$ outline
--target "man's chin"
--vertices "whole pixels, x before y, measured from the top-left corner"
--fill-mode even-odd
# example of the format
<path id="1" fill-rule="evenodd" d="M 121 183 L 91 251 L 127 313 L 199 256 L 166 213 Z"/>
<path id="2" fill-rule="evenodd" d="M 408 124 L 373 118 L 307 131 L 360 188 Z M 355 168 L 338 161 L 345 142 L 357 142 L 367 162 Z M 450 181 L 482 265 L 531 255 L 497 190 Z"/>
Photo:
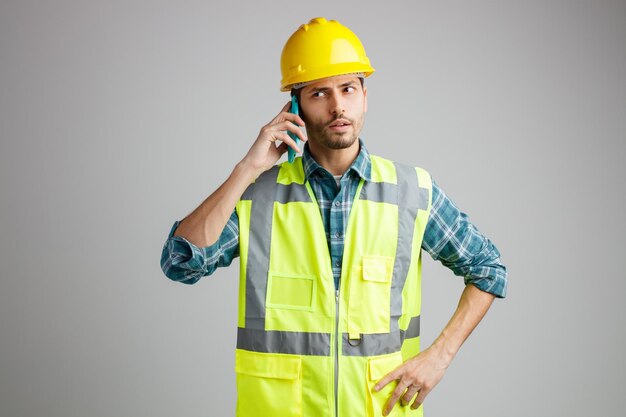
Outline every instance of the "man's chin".
<path id="1" fill-rule="evenodd" d="M 332 137 L 324 137 L 321 142 L 327 147 L 331 149 L 345 149 L 351 147 L 357 139 L 356 137 L 349 137 L 346 135 L 335 135 Z"/>

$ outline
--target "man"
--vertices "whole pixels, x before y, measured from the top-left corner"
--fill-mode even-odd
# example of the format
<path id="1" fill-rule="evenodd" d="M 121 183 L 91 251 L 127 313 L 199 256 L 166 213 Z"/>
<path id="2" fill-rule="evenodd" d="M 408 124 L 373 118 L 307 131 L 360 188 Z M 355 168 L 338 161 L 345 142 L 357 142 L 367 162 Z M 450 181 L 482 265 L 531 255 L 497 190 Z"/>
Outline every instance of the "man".
<path id="1" fill-rule="evenodd" d="M 327 416 L 422 415 L 421 403 L 442 377 L 459 348 L 490 307 L 494 297 L 505 297 L 507 272 L 494 245 L 475 228 L 423 169 L 400 164 L 369 154 L 359 136 L 367 109 L 367 90 L 362 79 L 374 72 L 357 36 L 338 22 L 317 18 L 300 27 L 285 44 L 281 60 L 283 77 L 281 88 L 299 99 L 300 115 L 287 112 L 290 102 L 262 130 L 246 156 L 237 164 L 229 178 L 193 212 L 172 227 L 161 258 L 162 269 L 170 279 L 191 284 L 241 256 L 238 332 L 236 356 L 237 416 Z M 458 275 L 465 276 L 466 286 L 453 317 L 431 346 L 419 353 L 419 321 L 422 247 Z M 274 166 L 289 147 L 299 153 L 302 149 L 286 132 L 296 135 L 304 144 L 303 157 Z"/>

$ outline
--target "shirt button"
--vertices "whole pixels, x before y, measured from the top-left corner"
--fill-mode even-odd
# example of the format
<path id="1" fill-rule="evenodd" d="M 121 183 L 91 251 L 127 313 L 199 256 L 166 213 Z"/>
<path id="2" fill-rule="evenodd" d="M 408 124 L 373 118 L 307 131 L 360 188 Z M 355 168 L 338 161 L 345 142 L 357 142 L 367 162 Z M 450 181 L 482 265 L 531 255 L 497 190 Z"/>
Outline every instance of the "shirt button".
<path id="1" fill-rule="evenodd" d="M 342 236 L 342 233 L 338 231 L 338 233 L 337 231 L 335 235 L 338 239 L 339 238 Z"/>
<path id="2" fill-rule="evenodd" d="M 336 261 L 335 264 L 336 267 L 339 267 L 340 266 L 340 262 L 338 261 Z"/>
<path id="3" fill-rule="evenodd" d="M 333 204 L 337 207 L 339 207 L 341 204 L 341 202 L 339 201 L 337 201 Z"/>

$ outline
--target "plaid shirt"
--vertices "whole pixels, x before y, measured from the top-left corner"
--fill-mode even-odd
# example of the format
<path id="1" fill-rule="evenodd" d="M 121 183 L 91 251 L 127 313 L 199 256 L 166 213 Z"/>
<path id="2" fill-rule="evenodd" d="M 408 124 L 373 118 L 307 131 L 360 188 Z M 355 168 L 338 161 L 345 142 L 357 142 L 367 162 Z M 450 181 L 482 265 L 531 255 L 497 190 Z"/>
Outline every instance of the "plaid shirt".
<path id="1" fill-rule="evenodd" d="M 506 295 L 507 279 L 506 267 L 500 262 L 500 253 L 490 240 L 481 234 L 469 220 L 467 215 L 459 210 L 433 180 L 432 195 L 432 206 L 422 243 L 422 248 L 458 276 L 463 276 L 466 284 L 471 283 L 480 289 L 501 298 Z M 310 183 L 320 208 L 331 258 L 335 284 L 338 289 L 343 256 L 345 232 L 352 204 L 360 178 L 371 182 L 371 160 L 363 141 L 359 138 L 360 152 L 350 168 L 341 176 L 339 188 L 334 177 L 314 160 L 306 143 L 302 156 L 306 179 Z M 197 282 L 202 277 L 212 274 L 217 268 L 230 265 L 233 259 L 239 255 L 239 238 L 238 215 L 234 210 L 218 240 L 208 247 L 200 248 L 182 237 L 173 235 L 180 221 L 175 222 L 164 245 L 161 258 L 161 267 L 166 276 L 172 280 L 190 284 Z"/>

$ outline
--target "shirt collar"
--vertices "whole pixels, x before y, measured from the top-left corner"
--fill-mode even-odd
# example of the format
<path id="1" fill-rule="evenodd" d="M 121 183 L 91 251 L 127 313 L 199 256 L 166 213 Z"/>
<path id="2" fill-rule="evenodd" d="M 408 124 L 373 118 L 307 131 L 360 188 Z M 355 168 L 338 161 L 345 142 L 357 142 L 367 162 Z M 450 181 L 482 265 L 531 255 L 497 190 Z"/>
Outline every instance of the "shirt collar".
<path id="1" fill-rule="evenodd" d="M 369 153 L 365 147 L 364 143 L 360 137 L 359 139 L 360 149 L 357 156 L 348 170 L 343 174 L 342 178 L 351 172 L 353 172 L 361 178 L 368 182 L 371 181 L 371 159 Z M 308 141 L 304 146 L 303 154 L 302 158 L 306 180 L 310 180 L 311 176 L 325 176 L 333 179 L 333 175 L 315 161 L 309 150 Z"/>

